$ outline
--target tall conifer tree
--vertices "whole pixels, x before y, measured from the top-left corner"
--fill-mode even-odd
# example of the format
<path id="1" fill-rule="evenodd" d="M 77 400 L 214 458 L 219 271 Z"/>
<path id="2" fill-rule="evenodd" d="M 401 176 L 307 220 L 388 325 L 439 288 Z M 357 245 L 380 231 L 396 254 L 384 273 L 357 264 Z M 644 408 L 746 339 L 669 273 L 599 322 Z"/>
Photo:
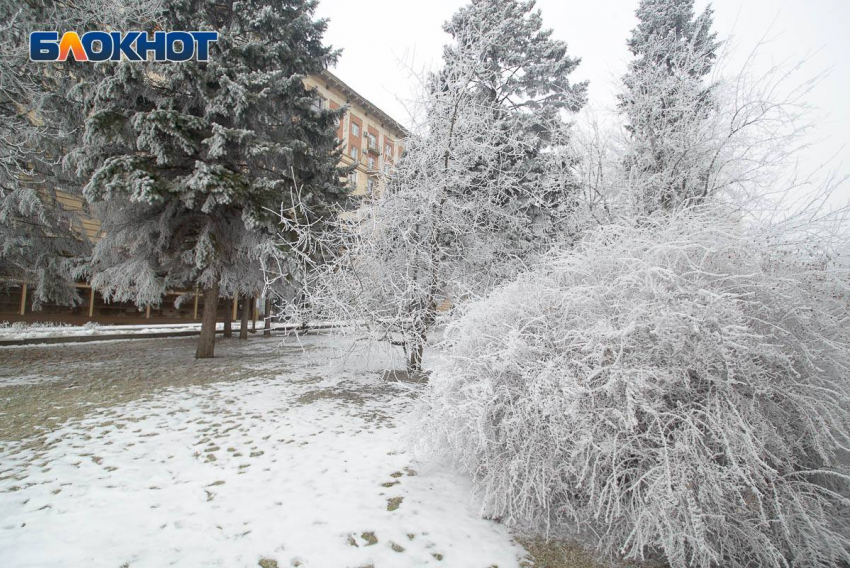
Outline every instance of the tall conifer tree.
<path id="1" fill-rule="evenodd" d="M 694 0 L 641 0 L 636 12 L 639 22 L 627 44 L 634 57 L 623 80 L 625 89 L 619 96 L 619 105 L 626 118 L 630 144 L 625 160 L 634 195 L 633 204 L 639 213 L 651 213 L 657 210 L 668 210 L 702 201 L 708 191 L 709 162 L 695 143 L 701 125 L 713 109 L 712 89 L 707 80 L 715 62 L 720 44 L 712 30 L 713 13 L 710 6 L 697 16 L 694 10 Z"/>
<path id="2" fill-rule="evenodd" d="M 150 22 L 161 4 L 161 0 L 88 0 L 70 3 L 59 0 L 29 0 L 25 2 L 0 2 L 0 275 L 4 282 L 25 282 L 29 285 L 27 298 L 33 307 L 46 303 L 73 305 L 82 302 L 75 285 L 74 268 L 90 253 L 91 243 L 82 224 L 80 208 L 68 205 L 79 196 L 80 184 L 74 173 L 63 168 L 63 158 L 67 150 L 77 144 L 84 115 L 77 88 L 93 70 L 91 65 L 70 60 L 59 63 L 34 63 L 29 59 L 29 33 L 35 30 L 75 30 L 81 33 L 93 29 L 135 29 L 143 22 Z"/>
<path id="3" fill-rule="evenodd" d="M 220 39 L 210 47 L 210 62 L 159 63 L 151 62 L 103 64 L 103 75 L 90 91 L 90 111 L 85 126 L 85 145 L 77 153 L 79 169 L 89 178 L 83 193 L 102 219 L 105 236 L 95 247 L 90 266 L 91 283 L 108 298 L 134 301 L 140 305 L 158 304 L 167 289 L 196 287 L 203 291 L 204 305 L 202 332 L 196 357 L 213 357 L 216 308 L 220 293 L 227 283 L 246 280 L 239 272 L 258 263 L 244 255 L 285 257 L 302 255 L 300 234 L 279 231 L 281 211 L 294 225 L 315 224 L 330 214 L 331 207 L 345 198 L 347 190 L 340 182 L 335 133 L 340 112 L 317 109 L 315 96 L 304 87 L 303 77 L 319 72 L 337 59 L 337 52 L 321 42 L 327 22 L 314 18 L 315 0 L 169 0 L 165 5 L 162 24 L 168 30 L 218 30 Z M 246 243 L 262 243 L 246 251 Z"/>

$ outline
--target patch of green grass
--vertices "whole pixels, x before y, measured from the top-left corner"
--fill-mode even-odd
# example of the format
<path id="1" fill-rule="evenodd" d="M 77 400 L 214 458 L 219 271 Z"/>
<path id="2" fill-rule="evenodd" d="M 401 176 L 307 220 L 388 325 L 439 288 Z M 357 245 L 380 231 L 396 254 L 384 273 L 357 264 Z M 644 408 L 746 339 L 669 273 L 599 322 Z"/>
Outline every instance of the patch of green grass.
<path id="1" fill-rule="evenodd" d="M 600 568 L 604 566 L 597 562 L 593 555 L 589 554 L 584 548 L 576 543 L 539 539 L 518 539 L 518 542 L 529 552 L 529 557 L 520 564 L 524 568 Z"/>
<path id="2" fill-rule="evenodd" d="M 393 511 L 397 510 L 403 501 L 405 497 L 395 497 L 387 499 L 387 511 Z"/>
<path id="3" fill-rule="evenodd" d="M 529 554 L 520 564 L 522 568 L 667 568 L 666 564 L 650 561 L 640 563 L 626 562 L 613 562 L 604 560 L 590 548 L 576 541 L 567 539 L 517 538 L 517 542 L 525 548 Z"/>
<path id="4" fill-rule="evenodd" d="M 297 398 L 295 403 L 304 405 L 323 400 L 334 400 L 343 401 L 359 405 L 363 405 L 365 401 L 364 397 L 358 392 L 337 387 L 330 388 L 322 388 L 306 392 Z"/>

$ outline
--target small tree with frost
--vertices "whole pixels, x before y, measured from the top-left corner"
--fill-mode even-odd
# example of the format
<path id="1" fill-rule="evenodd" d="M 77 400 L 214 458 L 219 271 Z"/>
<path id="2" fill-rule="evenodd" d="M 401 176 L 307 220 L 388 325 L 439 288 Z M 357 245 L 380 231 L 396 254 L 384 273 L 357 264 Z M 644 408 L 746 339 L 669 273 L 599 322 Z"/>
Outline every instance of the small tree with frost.
<path id="1" fill-rule="evenodd" d="M 560 114 L 577 110 L 584 102 L 585 84 L 572 85 L 567 78 L 579 61 L 567 55 L 565 43 L 552 39 L 531 2 L 476 0 L 459 10 L 444 28 L 454 40 L 444 51 L 443 68 L 428 79 L 422 107 L 424 119 L 404 145 L 404 155 L 388 179 L 385 194 L 341 225 L 340 258 L 322 273 L 314 303 L 337 318 L 362 323 L 375 337 L 399 343 L 406 351 L 408 372 L 420 371 L 428 333 L 438 319 L 438 308 L 446 299 L 453 304 L 482 293 L 511 276 L 559 238 L 566 238 L 575 204 L 575 186 L 569 169 L 570 159 L 565 149 L 570 133 Z"/>

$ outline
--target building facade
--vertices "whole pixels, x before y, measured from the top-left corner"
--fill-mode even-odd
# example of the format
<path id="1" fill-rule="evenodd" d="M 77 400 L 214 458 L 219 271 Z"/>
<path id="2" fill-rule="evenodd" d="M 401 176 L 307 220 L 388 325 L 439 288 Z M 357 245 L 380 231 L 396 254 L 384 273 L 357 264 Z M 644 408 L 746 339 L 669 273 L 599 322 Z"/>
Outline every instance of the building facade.
<path id="1" fill-rule="evenodd" d="M 305 85 L 319 95 L 317 104 L 328 109 L 348 108 L 338 127 L 337 137 L 342 149 L 341 166 L 355 167 L 348 179 L 354 195 L 367 199 L 381 197 L 384 186 L 384 175 L 401 156 L 403 141 L 407 134 L 406 129 L 383 111 L 331 73 L 326 71 L 321 74 L 305 78 Z M 142 308 L 127 302 L 107 302 L 86 283 L 77 284 L 83 303 L 74 307 L 51 304 L 44 305 L 38 310 L 33 310 L 28 295 L 28 284 L 24 282 L 6 282 L 0 289 L 0 322 L 56 322 L 82 325 L 90 321 L 107 324 L 174 323 L 199 322 L 203 309 L 202 295 L 196 290 L 176 290 L 167 292 L 160 305 Z M 81 210 L 82 202 L 80 196 L 58 192 L 60 205 L 69 210 Z M 100 222 L 95 219 L 82 219 L 82 227 L 89 239 L 97 240 L 100 234 Z M 230 315 L 235 321 L 238 311 L 222 300 L 219 306 L 219 321 Z M 253 318 L 260 316 L 260 302 L 254 301 Z M 175 301 L 180 295 L 184 298 L 179 307 L 175 307 Z"/>
<path id="2" fill-rule="evenodd" d="M 403 151 L 402 143 L 408 132 L 397 122 L 330 72 L 326 71 L 320 75 L 310 76 L 305 80 L 305 84 L 319 95 L 319 104 L 332 110 L 344 107 L 349 108 L 338 126 L 337 139 L 341 142 L 343 154 L 341 165 L 348 166 L 357 165 L 349 179 L 355 196 L 378 197 L 383 193 L 383 173 L 387 172 L 398 159 Z"/>

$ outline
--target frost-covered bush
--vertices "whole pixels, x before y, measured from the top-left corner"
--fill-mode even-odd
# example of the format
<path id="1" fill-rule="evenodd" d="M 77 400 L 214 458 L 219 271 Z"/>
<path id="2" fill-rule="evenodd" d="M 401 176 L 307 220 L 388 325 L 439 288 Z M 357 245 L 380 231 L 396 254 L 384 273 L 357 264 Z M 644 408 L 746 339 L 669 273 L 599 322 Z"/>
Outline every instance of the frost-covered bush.
<path id="1" fill-rule="evenodd" d="M 421 447 L 450 458 L 474 477 L 486 514 L 512 524 L 539 529 L 568 527 L 598 535 L 604 550 L 636 559 L 649 552 L 663 552 L 673 567 L 826 566 L 849 561 L 848 540 L 839 520 L 849 511 L 847 470 L 838 456 L 848 448 L 848 369 L 850 365 L 850 326 L 847 275 L 815 247 L 782 246 L 721 217 L 693 212 L 657 223 L 650 221 L 601 227 L 574 251 L 553 253 L 546 263 L 469 307 L 446 331 L 446 358 L 433 375 L 423 406 Z"/>

